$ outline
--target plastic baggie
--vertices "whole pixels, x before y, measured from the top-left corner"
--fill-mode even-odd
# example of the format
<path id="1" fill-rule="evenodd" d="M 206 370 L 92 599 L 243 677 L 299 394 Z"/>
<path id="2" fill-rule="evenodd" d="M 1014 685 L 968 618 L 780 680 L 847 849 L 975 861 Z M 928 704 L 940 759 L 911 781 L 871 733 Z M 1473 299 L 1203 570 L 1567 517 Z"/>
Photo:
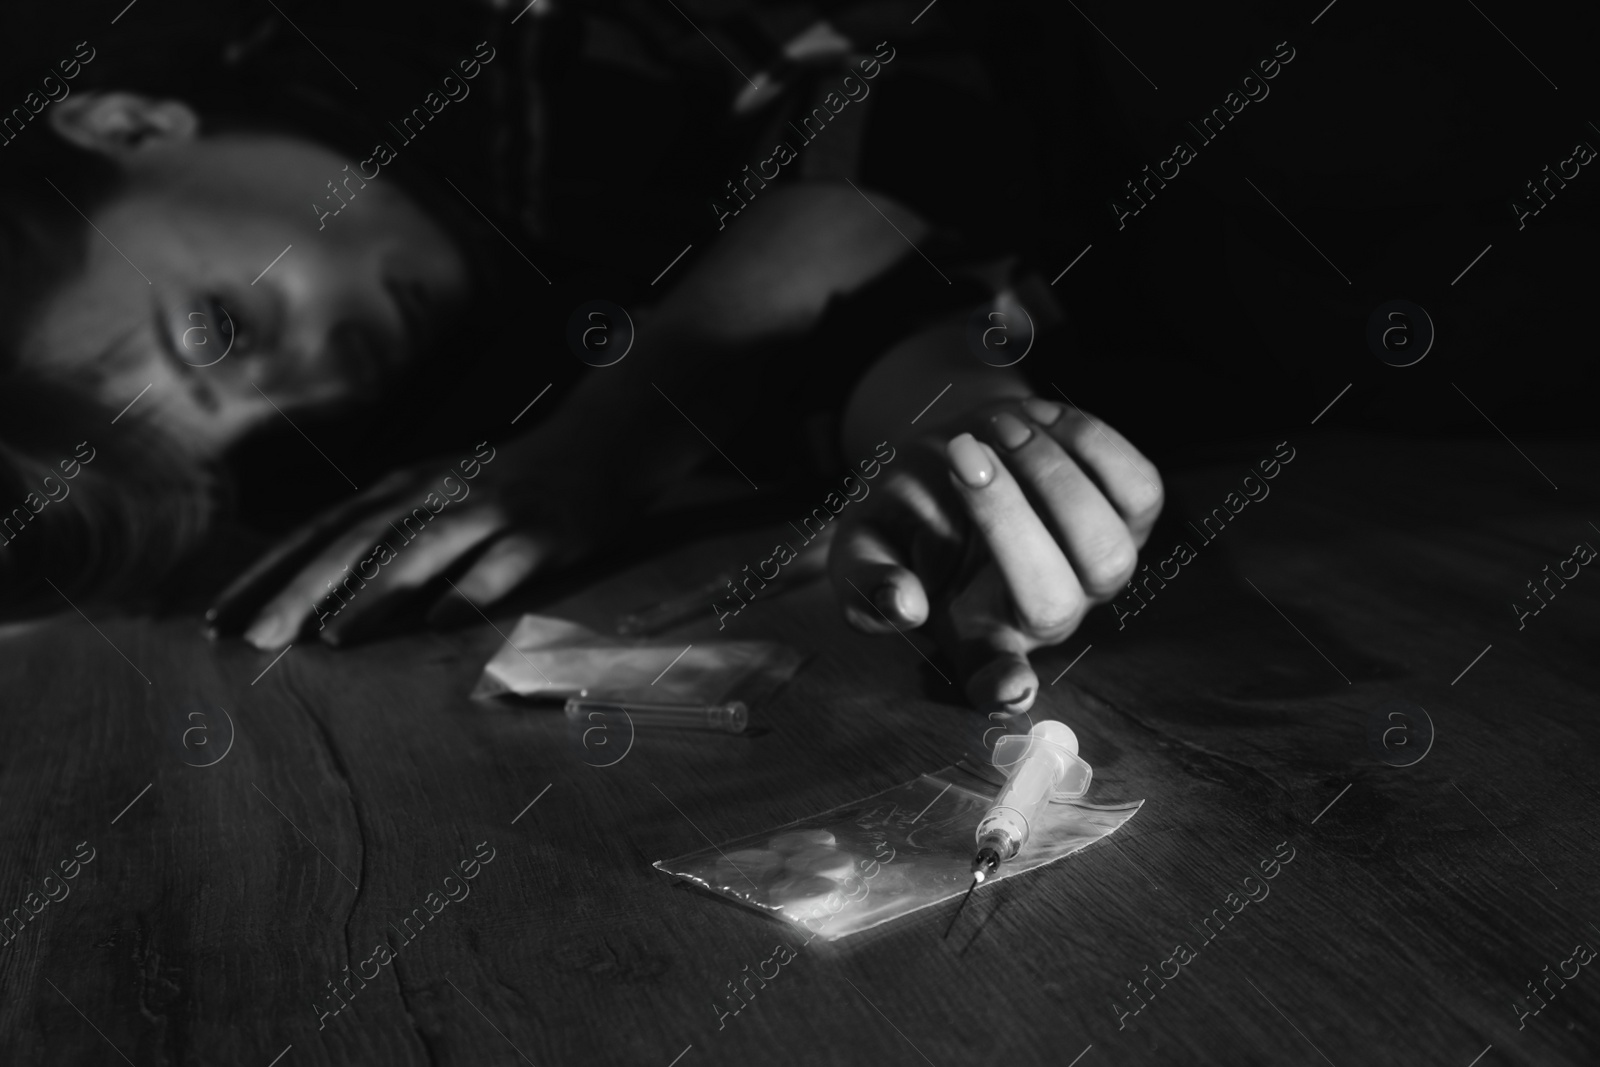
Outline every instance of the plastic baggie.
<path id="1" fill-rule="evenodd" d="M 762 912 L 805 927 L 829 942 L 946 901 L 966 891 L 972 880 L 975 829 L 998 794 L 997 785 L 965 766 L 952 766 L 863 799 L 781 827 L 656 863 L 659 869 Z M 1050 803 L 1022 851 L 1003 865 L 991 881 L 1013 877 L 1068 856 L 1120 828 L 1144 803 L 1090 804 L 1077 800 Z M 996 755 L 997 763 L 1021 756 L 1011 745 L 1029 740 L 1021 736 Z M 1083 764 L 1070 786 L 1088 788 L 1088 764 Z"/>

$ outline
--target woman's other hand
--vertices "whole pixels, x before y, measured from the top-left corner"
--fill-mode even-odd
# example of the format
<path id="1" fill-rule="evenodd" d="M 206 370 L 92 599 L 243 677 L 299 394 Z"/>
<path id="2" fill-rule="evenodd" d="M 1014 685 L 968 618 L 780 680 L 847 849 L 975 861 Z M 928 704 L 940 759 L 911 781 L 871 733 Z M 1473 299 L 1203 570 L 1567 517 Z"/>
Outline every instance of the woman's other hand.
<path id="1" fill-rule="evenodd" d="M 1162 507 L 1162 485 L 1156 468 L 1115 430 L 1082 411 L 1053 401 L 1031 398 L 991 402 L 907 443 L 905 460 L 843 525 L 831 552 L 830 570 L 847 617 L 862 630 L 883 633 L 926 626 L 959 670 L 970 702 L 982 710 L 1023 711 L 1031 706 L 1041 685 L 1027 658 L 1037 648 L 1061 643 L 1075 631 L 1090 608 L 1113 598 L 1134 573 L 1137 557 Z"/>
<path id="2" fill-rule="evenodd" d="M 321 640 L 334 645 L 357 640 L 424 593 L 434 596 L 428 618 L 438 622 L 474 617 L 535 573 L 575 560 L 594 544 L 621 503 L 590 479 L 579 479 L 556 441 L 537 431 L 528 437 L 494 447 L 485 442 L 454 460 L 444 459 L 400 470 L 308 523 L 233 581 L 205 616 L 213 637 L 238 631 L 258 649 L 277 649 L 293 642 L 312 620 Z"/>

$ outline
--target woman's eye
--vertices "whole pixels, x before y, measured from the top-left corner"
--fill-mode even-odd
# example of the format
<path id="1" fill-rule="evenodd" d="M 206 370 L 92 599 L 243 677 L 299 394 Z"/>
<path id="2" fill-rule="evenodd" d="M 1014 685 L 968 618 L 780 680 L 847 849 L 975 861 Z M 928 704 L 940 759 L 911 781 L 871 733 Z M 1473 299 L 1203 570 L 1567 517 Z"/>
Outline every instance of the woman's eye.
<path id="1" fill-rule="evenodd" d="M 196 367 L 212 366 L 240 348 L 243 331 L 238 317 L 230 311 L 214 296 L 205 296 L 195 303 L 178 324 L 177 353 L 182 361 Z"/>
<path id="2" fill-rule="evenodd" d="M 229 310 L 216 298 L 208 297 L 205 302 L 206 312 L 215 329 L 216 340 L 222 343 L 224 349 L 233 349 L 238 348 L 244 332 L 238 314 Z"/>

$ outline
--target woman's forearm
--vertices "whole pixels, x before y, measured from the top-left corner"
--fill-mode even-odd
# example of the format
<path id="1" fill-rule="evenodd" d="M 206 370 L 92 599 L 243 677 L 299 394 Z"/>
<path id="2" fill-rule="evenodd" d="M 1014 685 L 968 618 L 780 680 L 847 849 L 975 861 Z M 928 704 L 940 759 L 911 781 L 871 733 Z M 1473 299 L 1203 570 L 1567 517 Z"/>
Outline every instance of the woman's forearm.
<path id="1" fill-rule="evenodd" d="M 894 225 L 848 186 L 802 184 L 757 202 L 658 305 L 636 316 L 637 340 L 624 361 L 589 372 L 542 430 L 557 434 L 574 458 L 619 492 L 638 498 L 647 497 L 693 467 L 728 437 L 740 424 L 759 418 L 763 406 L 750 400 L 764 373 L 762 361 L 814 328 L 831 298 L 865 285 L 911 251 L 894 227 L 918 240 L 925 229 L 920 220 L 885 198 L 874 199 Z"/>

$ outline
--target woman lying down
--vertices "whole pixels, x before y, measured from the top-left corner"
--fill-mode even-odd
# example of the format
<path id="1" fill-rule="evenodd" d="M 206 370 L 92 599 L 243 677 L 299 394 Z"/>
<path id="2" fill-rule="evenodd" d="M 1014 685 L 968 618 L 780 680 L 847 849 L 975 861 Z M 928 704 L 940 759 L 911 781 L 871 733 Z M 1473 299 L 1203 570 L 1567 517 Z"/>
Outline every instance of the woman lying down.
<path id="1" fill-rule="evenodd" d="M 311 633 L 337 646 L 373 607 L 424 595 L 487 610 L 517 587 L 598 552 L 694 469 L 729 462 L 708 442 L 739 433 L 771 457 L 805 451 L 796 398 L 819 395 L 835 412 L 833 454 L 845 464 L 890 456 L 869 494 L 841 515 L 828 566 L 843 614 L 869 634 L 926 627 L 960 673 L 969 700 L 982 710 L 1026 710 L 1040 687 L 1028 654 L 1061 641 L 1126 582 L 1162 504 L 1160 475 L 1133 445 L 1097 419 L 1035 392 L 1016 369 L 986 365 L 968 344 L 971 315 L 1016 300 L 1005 263 L 923 259 L 944 234 L 887 190 L 805 173 L 798 164 L 731 215 L 725 188 L 687 257 L 630 309 L 637 336 L 626 356 L 546 398 L 512 429 L 498 412 L 525 399 L 497 397 L 481 443 L 391 473 L 319 515 L 231 584 L 207 616 L 213 631 L 271 651 Z M 456 326 L 491 302 L 501 317 L 562 298 L 541 274 L 562 265 L 540 255 L 534 209 L 515 208 L 517 169 L 491 175 L 511 201 L 472 198 L 426 145 L 387 140 L 395 161 L 369 180 L 350 180 L 372 137 L 294 118 L 280 97 L 256 109 L 247 90 L 185 94 L 88 80 L 101 61 L 8 147 L 1 182 L 0 593 L 8 616 L 54 612 L 73 602 L 134 603 L 158 587 L 216 531 L 231 456 L 261 431 L 381 406 L 402 383 L 449 382 L 459 363 Z M 513 47 L 506 37 L 459 46 L 482 65 L 476 95 L 451 106 L 500 123 L 522 76 L 499 56 Z M 832 78 L 875 51 L 822 23 L 785 61 Z M 538 338 L 513 329 L 498 341 L 526 358 L 578 368 L 558 329 Z M 437 503 L 425 537 L 374 558 L 425 499 Z M 326 609 L 327 590 L 360 565 L 364 589 L 335 615 Z M 891 337 L 857 329 L 863 308 L 897 324 Z M 687 418 L 685 410 L 719 413 L 714 424 Z M 554 322 L 594 291 L 576 292 Z M 510 90 L 486 91 L 491 71 Z"/>

